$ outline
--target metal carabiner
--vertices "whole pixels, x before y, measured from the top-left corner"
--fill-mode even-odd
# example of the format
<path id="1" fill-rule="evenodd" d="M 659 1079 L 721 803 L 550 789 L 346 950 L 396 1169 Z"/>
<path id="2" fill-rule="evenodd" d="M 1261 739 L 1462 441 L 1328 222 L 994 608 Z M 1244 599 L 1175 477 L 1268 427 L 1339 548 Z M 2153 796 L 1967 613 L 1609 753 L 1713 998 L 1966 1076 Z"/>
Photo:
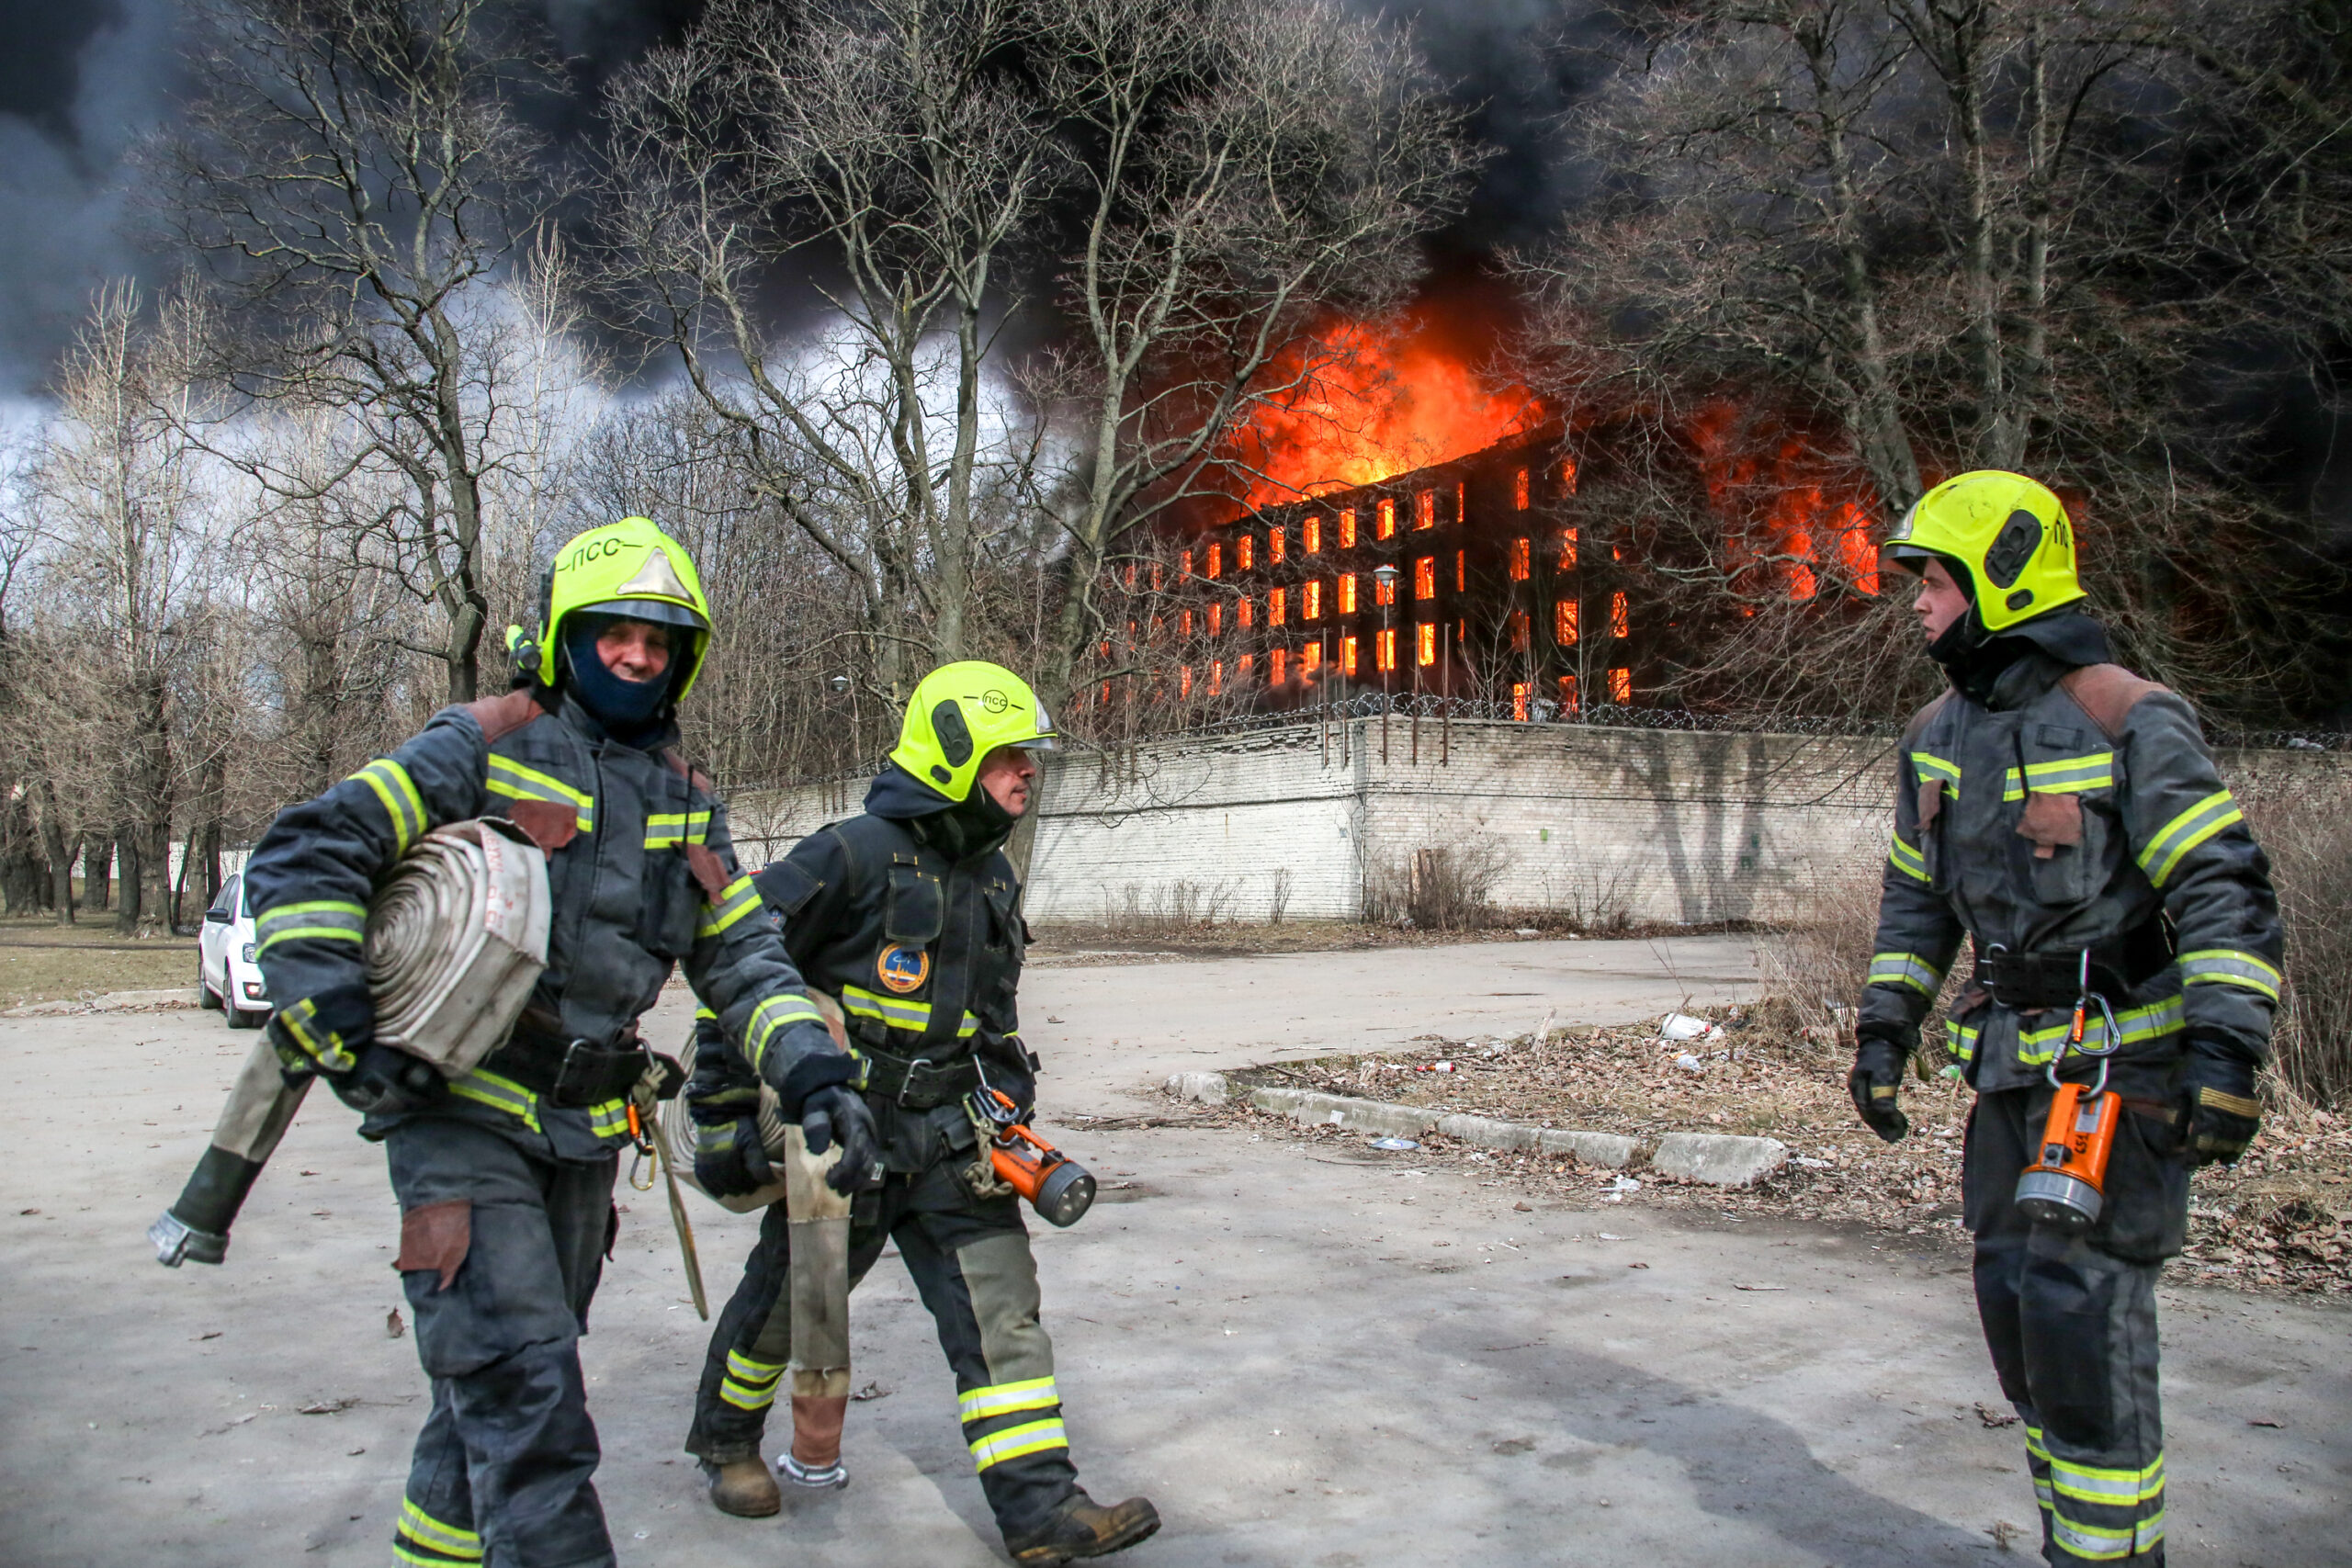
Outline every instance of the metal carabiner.
<path id="1" fill-rule="evenodd" d="M 896 1099 L 897 1105 L 902 1109 L 907 1108 L 907 1099 L 912 1089 L 917 1070 L 933 1065 L 932 1059 L 925 1057 L 914 1058 L 909 1063 L 901 1088 Z"/>

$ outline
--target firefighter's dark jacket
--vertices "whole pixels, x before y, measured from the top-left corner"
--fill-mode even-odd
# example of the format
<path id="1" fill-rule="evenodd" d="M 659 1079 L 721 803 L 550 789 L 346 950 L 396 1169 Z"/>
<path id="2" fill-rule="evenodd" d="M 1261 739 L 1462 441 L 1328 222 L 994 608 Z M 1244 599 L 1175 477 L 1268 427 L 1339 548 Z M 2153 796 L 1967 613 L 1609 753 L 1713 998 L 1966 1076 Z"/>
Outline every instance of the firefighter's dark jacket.
<path id="1" fill-rule="evenodd" d="M 854 1051 L 943 1066 L 977 1057 L 990 1084 L 1027 1101 L 1035 1065 L 1018 1034 L 1016 991 L 1026 941 L 1019 882 L 1001 846 L 1003 838 L 894 767 L 875 781 L 865 814 L 818 829 L 752 880 L 782 929 L 786 948 L 809 985 L 839 998 Z M 712 1043 L 707 1022 L 698 1050 Z"/>
<path id="2" fill-rule="evenodd" d="M 706 780 L 670 755 L 674 730 L 643 750 L 616 741 L 574 699 L 537 690 L 442 709 L 416 737 L 311 801 L 282 811 L 257 848 L 247 870 L 264 976 L 288 1031 L 330 1071 L 350 1064 L 339 1032 L 370 1019 L 361 941 L 370 891 L 416 840 L 438 825 L 485 816 L 511 817 L 548 851 L 552 907 L 548 961 L 526 1014 L 600 1046 L 625 1045 L 676 965 L 795 1112 L 808 1091 L 848 1077 L 855 1066 L 832 1045 L 770 922 L 758 915 L 759 895 L 736 865 L 723 810 Z M 628 1140 L 623 1101 L 562 1110 L 511 1070 L 510 1047 L 502 1047 L 429 1112 L 483 1122 L 550 1158 L 592 1158 Z M 373 1117 L 362 1131 L 379 1137 L 390 1122 Z"/>
<path id="3" fill-rule="evenodd" d="M 2192 1034 L 2201 1045 L 2259 1063 L 2266 1052 L 2280 982 L 2283 940 L 2267 865 L 2185 700 L 2110 664 L 2077 665 L 2037 647 L 2003 668 L 1981 698 L 1953 689 L 1914 717 L 1899 743 L 1896 810 L 1873 957 L 1860 1004 L 1860 1027 L 1890 1026 L 1908 1039 L 1936 997 L 1966 932 L 1982 956 L 1996 943 L 2019 953 L 2143 954 L 2110 1001 L 2122 1047 L 2117 1059 L 2143 1079 L 2168 1073 Z M 1980 1092 L 2039 1082 L 2071 1024 L 2072 1008 L 2010 1009 L 1974 985 L 1962 994 L 1951 1021 L 1951 1049 Z M 2101 1045 L 2108 1030 L 2094 1009 L 2086 1043 Z"/>

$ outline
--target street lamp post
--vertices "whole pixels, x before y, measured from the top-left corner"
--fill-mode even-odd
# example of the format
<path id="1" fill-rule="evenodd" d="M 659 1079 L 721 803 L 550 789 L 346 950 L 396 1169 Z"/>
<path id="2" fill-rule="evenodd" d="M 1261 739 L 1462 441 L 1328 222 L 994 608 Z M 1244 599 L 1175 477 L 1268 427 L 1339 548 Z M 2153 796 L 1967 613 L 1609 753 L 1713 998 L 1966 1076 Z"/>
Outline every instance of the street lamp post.
<path id="1" fill-rule="evenodd" d="M 1388 716 L 1391 704 L 1391 681 L 1394 660 L 1393 615 L 1396 585 L 1400 574 L 1394 563 L 1384 563 L 1374 570 L 1383 612 L 1383 631 L 1375 658 L 1381 668 L 1383 691 L 1382 761 L 1385 768 L 1388 761 Z"/>

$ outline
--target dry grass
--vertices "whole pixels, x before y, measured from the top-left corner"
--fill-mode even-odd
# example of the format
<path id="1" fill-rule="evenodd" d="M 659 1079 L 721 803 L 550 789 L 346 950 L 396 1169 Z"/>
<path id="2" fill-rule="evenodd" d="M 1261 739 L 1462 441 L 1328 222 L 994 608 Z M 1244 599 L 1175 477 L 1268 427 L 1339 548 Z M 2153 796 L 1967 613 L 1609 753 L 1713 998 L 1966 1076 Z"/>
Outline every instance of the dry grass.
<path id="1" fill-rule="evenodd" d="M 1627 1173 L 1641 1186 L 1621 1192 L 1618 1175 L 1551 1156 L 1480 1150 L 1431 1134 L 1413 1157 L 1453 1161 L 1541 1194 L 1859 1224 L 1881 1232 L 1959 1247 L 1962 1134 L 1973 1095 L 1954 1079 L 1911 1081 L 1904 1097 L 1913 1133 L 1900 1144 L 1885 1145 L 1857 1121 L 1844 1088 L 1846 1055 L 1807 1036 L 1796 1007 L 1770 1001 L 1716 1013 L 1724 1033 L 1707 1043 L 1663 1043 L 1650 1027 L 1577 1030 L 1544 1040 L 1431 1042 L 1411 1057 L 1350 1056 L 1263 1067 L 1233 1076 L 1239 1081 L 1318 1089 L 1535 1125 L 1629 1134 L 1651 1141 L 1671 1130 L 1743 1134 L 1778 1137 L 1797 1157 L 1756 1189 L 1724 1190 L 1672 1182 L 1641 1168 Z M 2352 1128 L 2329 1112 L 2299 1107 L 2270 1117 L 2250 1155 L 2234 1168 L 2210 1168 L 2195 1175 L 2188 1253 L 2169 1267 L 2174 1278 L 2258 1291 L 2352 1294 Z M 1295 1129 L 1299 1138 L 1361 1143 L 1361 1135 L 1330 1129 Z M 1453 1073 L 1415 1071 L 1442 1059 L 1454 1063 Z"/>
<path id="2" fill-rule="evenodd" d="M 1510 859 L 1501 845 L 1492 840 L 1474 839 L 1440 845 L 1425 846 L 1392 858 L 1378 859 L 1367 867 L 1363 890 L 1364 915 L 1372 923 L 1402 925 L 1426 931 L 1460 932 L 1488 929 L 1499 922 L 1490 897 Z"/>
<path id="3" fill-rule="evenodd" d="M 2287 940 L 2286 986 L 2273 1039 L 2274 1100 L 2341 1110 L 2352 1104 L 2352 816 L 2338 796 L 2282 791 L 2267 795 L 2249 795 L 2245 803 L 2250 824 L 2271 860 Z"/>
<path id="4" fill-rule="evenodd" d="M 45 1001 L 78 998 L 119 991 L 194 986 L 197 968 L 196 942 L 188 939 L 155 939 L 141 942 L 117 935 L 109 919 L 102 917 L 64 928 L 41 918 L 0 920 L 0 1010 Z"/>

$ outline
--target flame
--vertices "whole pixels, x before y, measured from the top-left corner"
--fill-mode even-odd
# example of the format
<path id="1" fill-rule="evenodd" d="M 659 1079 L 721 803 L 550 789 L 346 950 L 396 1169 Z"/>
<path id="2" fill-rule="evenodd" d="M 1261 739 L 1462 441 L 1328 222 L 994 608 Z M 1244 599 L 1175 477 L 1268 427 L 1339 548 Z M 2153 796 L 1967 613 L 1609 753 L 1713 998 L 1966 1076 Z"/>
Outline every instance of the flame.
<path id="1" fill-rule="evenodd" d="M 1691 422 L 1690 434 L 1712 505 L 1725 521 L 1732 559 L 1769 558 L 1792 601 L 1810 601 L 1819 591 L 1826 540 L 1835 567 L 1862 594 L 1879 592 L 1878 553 L 1869 513 L 1849 476 L 1806 431 L 1782 429 L 1735 431 L 1742 412 L 1728 400 L 1717 400 L 1702 407 Z"/>
<path id="2" fill-rule="evenodd" d="M 1523 387 L 1489 390 L 1476 372 L 1476 352 L 1462 345 L 1469 329 L 1425 303 L 1388 327 L 1340 320 L 1286 355 L 1276 368 L 1273 384 L 1290 389 L 1256 410 L 1231 444 L 1238 462 L 1257 471 L 1240 502 L 1246 511 L 1366 484 L 1486 449 L 1540 423 L 1542 407 Z"/>

